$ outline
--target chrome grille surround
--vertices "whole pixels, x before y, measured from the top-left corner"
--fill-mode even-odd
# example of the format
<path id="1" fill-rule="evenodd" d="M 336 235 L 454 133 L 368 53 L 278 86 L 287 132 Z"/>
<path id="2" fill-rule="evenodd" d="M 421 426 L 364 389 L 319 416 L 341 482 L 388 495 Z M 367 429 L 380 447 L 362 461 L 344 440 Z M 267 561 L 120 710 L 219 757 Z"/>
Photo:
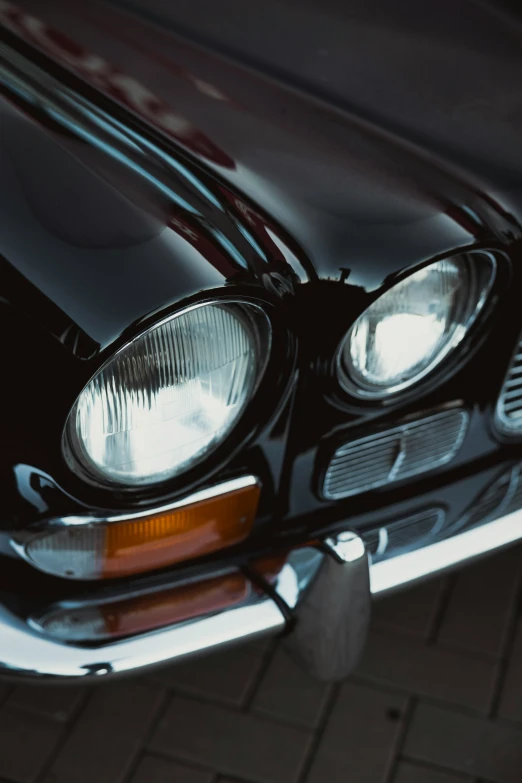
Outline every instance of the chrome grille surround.
<path id="1" fill-rule="evenodd" d="M 517 435 L 522 435 L 522 335 L 518 342 L 505 377 L 503 385 L 497 403 L 495 417 L 497 427 L 506 434 Z"/>
<path id="2" fill-rule="evenodd" d="M 388 485 L 401 480 L 433 470 L 450 462 L 457 454 L 463 442 L 469 422 L 469 414 L 461 409 L 450 409 L 409 422 L 344 444 L 335 451 L 326 471 L 322 491 L 324 498 L 331 500 L 336 500 Z"/>

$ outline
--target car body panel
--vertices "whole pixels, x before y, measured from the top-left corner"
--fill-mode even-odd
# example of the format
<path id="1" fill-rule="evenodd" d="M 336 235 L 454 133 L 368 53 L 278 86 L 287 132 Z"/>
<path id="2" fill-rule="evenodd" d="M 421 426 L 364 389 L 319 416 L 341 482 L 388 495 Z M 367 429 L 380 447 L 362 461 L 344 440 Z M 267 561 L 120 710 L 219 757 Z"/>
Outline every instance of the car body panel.
<path id="1" fill-rule="evenodd" d="M 493 423 L 495 402 L 521 326 L 519 312 L 521 215 L 517 65 L 520 28 L 508 8 L 468 2 L 459 7 L 456 25 L 447 1 L 425 10 L 407 1 L 392 9 L 380 0 L 367 4 L 269 2 L 261 5 L 192 3 L 28 2 L 0 2 L 0 276 L 0 315 L 9 380 L 2 388 L 3 423 L 0 472 L 4 495 L 0 550 L 5 556 L 4 583 L 18 585 L 12 601 L 19 606 L 77 596 L 86 588 L 40 574 L 17 558 L 9 535 L 45 518 L 102 510 L 122 511 L 159 505 L 222 480 L 251 473 L 263 486 L 262 503 L 252 538 L 234 549 L 171 570 L 181 578 L 239 563 L 350 528 L 360 532 L 428 507 L 443 505 L 452 530 L 491 483 L 521 457 L 520 443 L 497 434 Z M 273 320 L 276 350 L 264 384 L 238 432 L 204 464 L 165 486 L 132 494 L 87 487 L 63 462 L 60 437 L 71 405 L 96 370 L 119 347 L 161 317 L 195 301 L 229 296 L 261 301 Z M 354 320 L 377 296 L 416 266 L 462 251 L 492 253 L 499 268 L 494 291 L 474 336 L 450 364 L 411 394 L 385 405 L 361 403 L 340 389 L 334 366 L 339 343 Z M 453 463 L 414 479 L 339 502 L 324 499 L 320 482 L 334 444 L 456 405 L 467 409 L 471 422 L 462 448 Z M 128 581 L 133 590 L 150 577 Z M 102 596 L 107 586 L 88 587 Z"/>

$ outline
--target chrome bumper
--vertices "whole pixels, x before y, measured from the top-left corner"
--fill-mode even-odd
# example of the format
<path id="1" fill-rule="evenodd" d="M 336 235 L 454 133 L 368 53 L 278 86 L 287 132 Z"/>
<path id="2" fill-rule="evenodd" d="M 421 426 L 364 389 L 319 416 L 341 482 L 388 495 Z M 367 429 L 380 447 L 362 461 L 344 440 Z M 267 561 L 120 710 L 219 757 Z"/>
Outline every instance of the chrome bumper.
<path id="1" fill-rule="evenodd" d="M 257 592 L 244 604 L 171 627 L 114 642 L 88 647 L 56 641 L 32 628 L 4 606 L 0 606 L 0 675 L 30 678 L 89 678 L 128 672 L 173 661 L 242 641 L 293 630 L 286 643 L 314 674 L 323 679 L 338 679 L 345 676 L 355 665 L 363 649 L 370 612 L 370 594 L 381 594 L 507 546 L 522 539 L 522 514 L 521 510 L 424 548 L 370 565 L 361 539 L 350 532 L 326 540 L 316 549 L 303 549 L 292 553 L 269 594 Z"/>
<path id="2" fill-rule="evenodd" d="M 430 545 L 372 565 L 370 569 L 371 594 L 378 595 L 418 581 L 437 573 L 468 563 L 491 552 L 501 549 L 522 540 L 522 509 Z"/>

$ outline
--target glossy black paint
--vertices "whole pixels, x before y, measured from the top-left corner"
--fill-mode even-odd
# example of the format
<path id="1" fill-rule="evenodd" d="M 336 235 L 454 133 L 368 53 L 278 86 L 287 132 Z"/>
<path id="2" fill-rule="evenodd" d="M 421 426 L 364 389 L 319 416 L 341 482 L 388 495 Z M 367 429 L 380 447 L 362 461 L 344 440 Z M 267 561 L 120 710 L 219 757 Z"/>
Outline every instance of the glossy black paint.
<path id="1" fill-rule="evenodd" d="M 264 489 L 258 528 L 248 545 L 222 557 L 262 553 L 342 523 L 359 527 L 433 503 L 448 503 L 456 520 L 497 466 L 521 453 L 518 444 L 503 443 L 492 429 L 492 409 L 520 327 L 522 178 L 511 135 L 495 113 L 481 114 L 495 87 L 469 64 L 491 65 L 499 43 L 487 32 L 492 14 L 513 65 L 502 84 L 511 84 L 520 53 L 505 42 L 520 30 L 501 21 L 500 12 L 464 4 L 474 22 L 462 27 L 457 47 L 440 3 L 427 12 L 404 2 L 391 17 L 384 2 L 351 9 L 332 0 L 322 7 L 278 2 L 273 11 L 282 29 L 269 28 L 279 45 L 264 47 L 266 9 L 230 0 L 227 10 L 207 2 L 122 4 L 49 1 L 1 7 L 2 47 L 0 54 L 0 321 L 9 383 L 2 386 L 1 480 L 4 490 L 2 529 L 24 526 L 38 517 L 86 508 L 131 507 L 169 498 L 224 477 L 250 470 L 261 478 Z M 226 296 L 250 297 L 264 304 L 274 324 L 277 348 L 264 385 L 238 433 L 205 465 L 154 494 L 118 495 L 88 488 L 65 468 L 60 451 L 61 431 L 71 404 L 93 373 L 114 350 L 152 321 L 193 301 Z M 458 365 L 420 388 L 417 398 L 401 398 L 389 406 L 356 402 L 340 389 L 333 371 L 335 350 L 349 326 L 377 295 L 412 268 L 456 251 L 484 249 L 497 253 L 499 273 L 488 313 L 460 354 Z M 316 487 L 323 452 L 340 433 L 355 432 L 454 402 L 459 400 L 472 412 L 469 435 L 455 464 L 415 482 L 334 504 L 322 501 Z M 388 61 L 377 47 L 385 33 L 389 51 L 403 45 L 404 58 Z M 37 578 L 25 564 L 11 564 L 9 573 L 31 581 Z M 367 48 L 342 44 L 339 33 L 354 43 L 363 30 Z M 64 589 L 60 581 L 38 576 L 49 591 Z M 476 93 L 475 111 L 456 114 Z M 402 111 L 397 108 L 397 76 L 401 77 Z M 448 59 L 454 65 L 452 89 L 448 92 Z M 429 57 L 421 45 L 429 31 Z M 4 538 L 1 551 L 12 554 Z"/>

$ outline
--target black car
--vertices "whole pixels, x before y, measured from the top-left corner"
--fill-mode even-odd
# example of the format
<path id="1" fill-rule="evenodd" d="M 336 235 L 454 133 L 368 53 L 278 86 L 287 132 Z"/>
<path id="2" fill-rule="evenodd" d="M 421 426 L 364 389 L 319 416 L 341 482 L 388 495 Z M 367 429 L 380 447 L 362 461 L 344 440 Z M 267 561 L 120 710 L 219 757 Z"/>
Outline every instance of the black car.
<path id="1" fill-rule="evenodd" d="M 74 679 L 130 671 L 264 634 L 288 634 L 287 646 L 321 679 L 341 679 L 353 668 L 364 645 L 372 598 L 522 539 L 521 137 L 520 18 L 509 3 L 412 3 L 268 0 L 261 3 L 146 0 L 0 2 L 0 312 L 2 355 L 0 449 L 1 522 L 0 674 Z"/>

